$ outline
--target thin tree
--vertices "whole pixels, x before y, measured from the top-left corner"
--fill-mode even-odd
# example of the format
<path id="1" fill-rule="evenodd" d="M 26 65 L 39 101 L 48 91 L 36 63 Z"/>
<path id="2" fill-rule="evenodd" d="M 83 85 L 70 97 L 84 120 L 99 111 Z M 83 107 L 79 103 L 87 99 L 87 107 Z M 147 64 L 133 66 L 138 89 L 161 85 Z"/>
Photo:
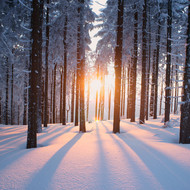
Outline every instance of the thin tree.
<path id="1" fill-rule="evenodd" d="M 118 8 L 117 27 L 117 35 L 115 51 L 115 88 L 114 107 L 114 114 L 113 129 L 113 133 L 120 133 L 120 99 L 121 81 L 121 74 L 122 58 L 123 40 L 123 24 L 124 6 L 124 0 L 118 0 Z"/>
<path id="2" fill-rule="evenodd" d="M 48 73 L 49 57 L 49 29 L 50 31 L 49 26 L 49 2 L 50 4 L 49 0 L 47 0 L 47 4 L 46 19 L 46 42 L 45 49 L 46 47 L 45 52 L 45 93 L 44 108 L 44 127 L 47 127 L 48 119 Z"/>
<path id="3" fill-rule="evenodd" d="M 74 105 L 75 91 L 75 70 L 73 73 L 72 87 L 72 89 L 71 94 L 72 92 L 71 97 L 71 122 L 75 121 L 74 120 Z"/>
<path id="4" fill-rule="evenodd" d="M 62 125 L 66 125 L 66 93 L 67 77 L 67 40 L 66 42 L 67 38 L 67 23 L 68 25 L 67 21 L 68 23 L 67 13 L 65 17 L 64 30 L 64 41 L 63 39 L 64 47 L 64 75 L 63 79 L 64 77 L 63 81 L 64 79 L 63 84 L 63 108 L 62 112 L 63 116 Z"/>
<path id="5" fill-rule="evenodd" d="M 9 112 L 8 108 L 9 102 L 9 68 L 8 57 L 5 58 L 6 64 L 6 91 L 5 106 L 5 124 L 8 125 L 9 123 Z"/>
<path id="6" fill-rule="evenodd" d="M 54 67 L 54 72 L 53 77 L 54 75 L 53 80 L 53 123 L 57 122 L 56 121 L 56 75 L 57 71 L 56 73 L 57 68 L 57 64 L 55 62 Z"/>
<path id="7" fill-rule="evenodd" d="M 131 81 L 131 95 L 132 93 L 131 100 L 131 122 L 135 122 L 135 113 L 136 97 L 136 76 L 137 64 L 138 48 L 138 13 L 136 5 L 136 2 L 134 5 L 134 12 L 135 10 L 134 15 L 134 40 L 133 44 L 134 48 L 134 53 L 131 69 L 132 80 Z"/>
<path id="8" fill-rule="evenodd" d="M 84 0 L 79 0 L 79 15 L 80 21 L 79 25 L 80 29 L 80 36 L 79 40 L 80 44 L 79 49 L 80 55 L 79 61 L 80 59 L 80 76 L 79 74 L 80 80 L 80 122 L 79 131 L 82 132 L 86 132 L 85 117 L 85 73 L 85 44 L 84 39 L 85 41 L 84 32 Z"/>
<path id="9" fill-rule="evenodd" d="M 154 110 L 153 119 L 157 119 L 157 109 L 158 93 L 158 77 L 159 65 L 160 49 L 160 38 L 161 26 L 160 15 L 160 11 L 158 14 L 158 27 L 157 31 L 156 44 L 157 48 L 156 46 L 156 59 L 155 74 L 155 88 L 154 93 L 155 91 L 154 104 Z"/>
<path id="10" fill-rule="evenodd" d="M 140 111 L 140 118 L 139 123 L 142 124 L 145 122 L 145 114 L 146 92 L 146 61 L 147 57 L 146 53 L 147 43 L 147 34 L 146 30 L 147 20 L 147 0 L 144 0 L 143 11 L 143 18 L 142 35 L 142 70 L 141 87 L 141 94 Z"/>
<path id="11" fill-rule="evenodd" d="M 190 5 L 189 3 L 188 10 L 188 18 L 187 35 L 186 57 L 185 66 L 184 80 L 183 84 L 184 90 L 184 94 L 182 100 L 183 100 L 183 104 L 181 106 L 181 114 L 180 131 L 180 138 L 179 142 L 185 144 L 189 144 L 190 142 Z"/>
<path id="12" fill-rule="evenodd" d="M 170 93 L 171 95 L 170 84 L 170 77 L 171 61 L 171 45 L 172 29 L 172 0 L 168 0 L 168 10 L 167 27 L 167 53 L 166 70 L 166 76 L 165 85 L 166 83 L 165 92 L 165 125 L 170 119 L 170 102 L 171 98 Z"/>

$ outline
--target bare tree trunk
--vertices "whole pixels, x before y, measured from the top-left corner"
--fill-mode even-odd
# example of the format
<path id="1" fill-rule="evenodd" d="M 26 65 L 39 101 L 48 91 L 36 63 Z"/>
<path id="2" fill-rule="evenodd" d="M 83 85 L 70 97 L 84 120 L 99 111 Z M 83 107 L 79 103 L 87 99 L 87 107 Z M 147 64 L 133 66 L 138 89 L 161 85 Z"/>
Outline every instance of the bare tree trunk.
<path id="1" fill-rule="evenodd" d="M 184 88 L 184 93 L 183 100 L 182 98 L 183 103 L 181 106 L 181 114 L 180 131 L 180 138 L 179 143 L 188 144 L 190 144 L 190 5 L 189 3 L 188 10 L 188 23 L 187 30 L 186 55 L 185 67 L 184 80 L 183 86 Z"/>
<path id="2" fill-rule="evenodd" d="M 178 68 L 179 70 L 178 63 L 178 57 L 176 58 L 175 73 L 175 93 L 174 108 L 174 114 L 177 114 L 178 110 L 178 94 L 179 96 L 178 83 L 179 78 L 178 75 Z"/>
<path id="3" fill-rule="evenodd" d="M 15 124 L 14 123 L 14 122 L 13 119 L 14 121 L 13 108 L 13 102 L 14 96 L 13 98 L 14 88 L 14 84 L 13 86 L 14 80 L 14 66 L 12 62 L 12 66 L 11 71 L 12 71 L 11 78 L 11 125 Z"/>
<path id="4" fill-rule="evenodd" d="M 131 97 L 132 99 L 131 92 L 131 85 L 132 87 L 131 82 L 131 77 L 132 79 L 131 74 L 131 66 L 129 63 L 128 68 L 128 82 L 127 86 L 128 84 L 127 93 L 127 119 L 131 118 L 132 114 L 131 116 L 132 112 L 132 105 L 133 107 L 132 102 Z"/>
<path id="5" fill-rule="evenodd" d="M 45 93 L 44 108 L 44 127 L 47 127 L 48 119 L 48 73 L 49 57 L 49 29 L 50 31 L 49 26 L 49 9 L 48 4 L 49 6 L 49 0 L 46 0 L 47 2 L 46 20 L 46 43 L 45 58 Z"/>
<path id="6" fill-rule="evenodd" d="M 71 102 L 71 122 L 75 121 L 74 120 L 74 99 L 75 95 L 74 97 L 75 93 L 75 70 L 73 73 L 72 89 L 72 90 L 71 94 L 72 92 L 71 97 L 72 95 Z"/>
<path id="7" fill-rule="evenodd" d="M 24 96 L 23 94 L 24 98 L 24 107 L 23 111 L 24 109 L 23 114 L 23 125 L 27 125 L 27 104 L 28 100 L 27 102 L 28 89 L 27 91 L 28 83 L 28 77 L 27 73 L 25 73 L 24 82 Z M 28 67 L 28 62 L 26 62 L 25 68 L 27 71 Z"/>
<path id="8" fill-rule="evenodd" d="M 161 86 L 161 90 L 160 93 L 161 91 L 160 98 L 160 108 L 159 115 L 161 115 L 162 111 L 162 105 L 163 91 L 163 78 L 162 76 Z"/>
<path id="9" fill-rule="evenodd" d="M 156 73 L 156 50 L 154 50 L 153 53 L 153 59 L 152 72 L 152 76 L 151 89 L 150 104 L 150 116 L 153 116 L 154 112 L 154 108 L 155 96 L 155 87 Z"/>
<path id="10" fill-rule="evenodd" d="M 170 103 L 171 99 L 170 80 L 170 75 L 171 59 L 171 45 L 172 29 L 172 0 L 168 0 L 168 11 L 167 28 L 167 56 L 166 73 L 166 79 L 165 98 L 165 125 L 170 119 Z"/>
<path id="11" fill-rule="evenodd" d="M 111 90 L 109 90 L 108 104 L 108 120 L 110 120 L 111 106 Z"/>
<path id="12" fill-rule="evenodd" d="M 113 133 L 120 133 L 120 99 L 121 81 L 121 75 L 122 57 L 123 39 L 123 24 L 124 6 L 124 1 L 122 0 L 118 0 L 118 9 L 117 28 L 117 37 L 115 51 L 115 88 L 114 107 L 114 114 L 113 129 Z"/>
<path id="13" fill-rule="evenodd" d="M 95 121 L 98 120 L 98 90 L 97 88 L 96 94 L 96 98 L 95 111 Z M 97 67 L 97 81 L 99 78 L 99 64 Z"/>
<path id="14" fill-rule="evenodd" d="M 67 14 L 65 18 L 64 35 L 64 42 L 63 40 L 64 46 L 64 74 L 63 89 L 63 116 L 62 125 L 66 125 L 66 93 L 67 77 L 67 41 L 66 43 L 67 37 Z"/>
<path id="15" fill-rule="evenodd" d="M 54 83 L 53 88 L 53 123 L 57 122 L 55 121 L 55 117 L 56 113 L 55 114 L 56 104 L 56 73 L 57 65 L 55 62 L 54 67 L 54 77 L 53 82 L 54 80 L 53 85 Z"/>
<path id="16" fill-rule="evenodd" d="M 154 105 L 154 112 L 153 119 L 157 119 L 157 103 L 158 99 L 157 101 L 158 97 L 158 78 L 159 64 L 160 48 L 160 38 L 161 26 L 160 17 L 160 13 L 159 11 L 158 18 L 158 26 L 157 35 L 156 42 L 157 46 L 156 53 L 156 60 L 155 75 L 155 90 Z"/>
<path id="17" fill-rule="evenodd" d="M 90 91 L 90 79 L 88 79 L 88 85 L 87 98 L 87 121 L 89 121 L 89 105 Z"/>
<path id="18" fill-rule="evenodd" d="M 131 122 L 135 122 L 135 114 L 136 98 L 136 75 L 137 77 L 136 73 L 137 67 L 138 49 L 138 11 L 135 3 L 134 6 L 134 12 L 135 10 L 134 15 L 134 54 L 131 70 L 132 79 L 131 84 L 131 94 L 132 94 L 134 95 L 130 97 L 132 98 L 131 101 L 131 114 L 130 119 L 131 117 Z"/>
<path id="19" fill-rule="evenodd" d="M 80 55 L 79 53 L 80 63 L 80 119 L 79 132 L 86 132 L 85 112 L 85 73 L 85 47 L 84 26 L 84 0 L 78 0 L 79 4 L 79 12 L 80 22 L 79 26 L 80 28 L 79 49 Z"/>
<path id="20" fill-rule="evenodd" d="M 150 1 L 148 5 L 149 15 L 148 19 L 149 21 L 149 31 L 148 31 L 149 33 L 148 42 L 149 40 L 148 44 L 149 42 L 148 55 L 148 61 L 147 76 L 147 92 L 146 97 L 147 95 L 146 100 L 146 120 L 148 120 L 149 112 L 149 92 L 150 84 L 149 86 L 150 81 L 149 83 L 150 79 L 150 75 L 151 59 L 151 14 L 150 10 L 151 6 Z"/>
<path id="21" fill-rule="evenodd" d="M 61 66 L 60 75 L 61 76 L 60 83 L 60 115 L 59 113 L 60 117 L 60 123 L 62 123 L 63 119 L 62 120 L 63 113 L 62 115 L 63 107 L 62 109 L 63 102 L 62 98 L 63 100 L 63 95 L 62 97 L 63 93 L 63 69 Z"/>
<path id="22" fill-rule="evenodd" d="M 145 123 L 145 112 L 146 92 L 146 61 L 147 57 L 146 53 L 147 43 L 147 34 L 146 30 L 147 20 L 147 0 L 144 0 L 143 11 L 143 19 L 142 36 L 142 70 L 141 87 L 141 94 L 140 111 L 140 119 L 139 123 L 141 124 Z"/>
<path id="23" fill-rule="evenodd" d="M 6 57 L 6 92 L 5 107 L 5 125 L 8 125 L 9 123 L 9 112 L 8 108 L 9 102 L 9 67 L 8 63 L 9 65 L 8 61 L 8 57 Z"/>
<path id="24" fill-rule="evenodd" d="M 29 92 L 29 97 L 28 116 L 28 125 L 27 144 L 27 148 L 33 148 L 37 147 L 37 129 L 39 117 L 39 113 L 37 109 L 39 108 L 39 103 L 37 95 L 39 91 L 38 90 L 39 85 L 37 80 L 35 80 L 40 78 L 39 66 L 40 53 L 39 49 L 40 43 L 40 16 L 40 2 L 37 0 L 33 0 L 32 3 L 32 7 L 31 24 L 32 28 L 31 39 L 32 43 L 31 60 L 29 79 L 29 83 L 30 87 Z"/>
<path id="25" fill-rule="evenodd" d="M 53 83 L 54 79 L 53 81 L 54 77 L 54 70 L 52 70 L 52 75 L 51 79 L 52 77 L 51 87 L 51 91 L 50 95 L 51 93 L 50 100 L 50 123 L 53 123 Z"/>

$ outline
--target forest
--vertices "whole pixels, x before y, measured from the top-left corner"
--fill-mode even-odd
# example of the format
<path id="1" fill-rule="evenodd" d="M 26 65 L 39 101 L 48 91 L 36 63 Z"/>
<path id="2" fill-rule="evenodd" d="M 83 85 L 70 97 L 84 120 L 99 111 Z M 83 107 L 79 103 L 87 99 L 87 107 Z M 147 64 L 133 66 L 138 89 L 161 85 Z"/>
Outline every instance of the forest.
<path id="1" fill-rule="evenodd" d="M 0 0 L 0 161 L 0 190 L 7 190 L 172 190 L 189 190 L 190 168 L 190 0 Z"/>
<path id="2" fill-rule="evenodd" d="M 156 120 L 158 115 L 164 114 L 164 124 L 166 128 L 172 113 L 181 115 L 179 143 L 190 143 L 190 82 L 189 38 L 190 34 L 189 27 L 190 17 L 188 0 L 170 0 L 166 1 L 158 0 L 107 0 L 106 5 L 102 6 L 99 16 L 92 9 L 92 1 L 88 0 L 32 0 L 3 0 L 0 4 L 0 74 L 0 123 L 7 125 L 28 125 L 27 148 L 37 147 L 36 135 L 42 131 L 42 126 L 47 127 L 49 123 L 61 123 L 65 125 L 69 122 L 74 122 L 75 127 L 79 125 L 79 132 L 86 132 L 86 121 L 99 120 L 108 120 L 113 119 L 113 133 L 120 132 L 120 118 L 128 118 L 132 122 L 138 119 L 140 124 L 144 124 L 151 116 Z M 93 39 L 90 35 L 91 30 L 97 30 L 95 35 L 98 39 L 96 49 L 91 51 L 90 44 Z M 93 94 L 93 108 L 90 98 Z"/>

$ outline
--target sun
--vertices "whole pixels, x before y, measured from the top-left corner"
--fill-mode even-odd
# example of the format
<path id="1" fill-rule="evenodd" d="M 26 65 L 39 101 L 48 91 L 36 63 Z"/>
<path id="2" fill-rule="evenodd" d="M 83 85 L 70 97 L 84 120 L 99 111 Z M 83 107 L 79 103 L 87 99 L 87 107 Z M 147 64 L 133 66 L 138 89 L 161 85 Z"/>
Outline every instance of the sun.
<path id="1" fill-rule="evenodd" d="M 92 80 L 90 85 L 92 90 L 94 91 L 92 92 L 94 92 L 98 91 L 101 87 L 101 85 L 102 85 L 100 80 L 96 79 L 95 79 L 93 80 Z"/>

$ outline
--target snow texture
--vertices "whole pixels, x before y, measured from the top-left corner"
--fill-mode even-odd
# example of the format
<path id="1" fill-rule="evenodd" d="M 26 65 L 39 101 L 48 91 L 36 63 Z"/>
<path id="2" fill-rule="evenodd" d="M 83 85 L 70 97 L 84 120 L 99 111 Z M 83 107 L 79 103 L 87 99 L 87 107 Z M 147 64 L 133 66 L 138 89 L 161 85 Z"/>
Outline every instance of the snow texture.
<path id="1" fill-rule="evenodd" d="M 162 118 L 155 120 L 151 120 L 141 126 L 137 123 L 131 123 L 125 119 L 121 121 L 121 134 L 112 134 L 112 121 L 95 122 L 87 124 L 87 133 L 78 133 L 78 127 L 74 127 L 72 123 L 65 126 L 59 124 L 50 124 L 47 128 L 43 128 L 43 132 L 38 135 L 38 148 L 34 149 L 25 149 L 27 126 L 8 126 L 0 125 L 0 189 L 3 190 L 123 190 L 163 190 L 189 190 L 190 168 L 190 145 L 186 145 L 178 144 L 179 140 L 179 117 L 173 115 L 169 127 L 163 128 Z"/>

